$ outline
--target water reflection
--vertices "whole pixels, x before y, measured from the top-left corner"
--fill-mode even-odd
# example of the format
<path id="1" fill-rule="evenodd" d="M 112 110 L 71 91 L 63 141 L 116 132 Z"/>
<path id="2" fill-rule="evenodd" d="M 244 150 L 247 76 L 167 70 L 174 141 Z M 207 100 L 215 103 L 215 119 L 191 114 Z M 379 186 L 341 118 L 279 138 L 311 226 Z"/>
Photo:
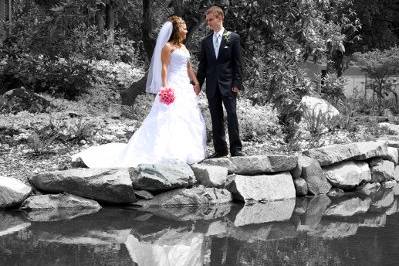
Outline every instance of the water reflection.
<path id="1" fill-rule="evenodd" d="M 340 265 L 355 264 L 366 265 L 395 264 L 399 258 L 399 219 L 398 198 L 394 190 L 381 190 L 368 197 L 355 194 L 331 199 L 327 196 L 316 197 L 243 206 L 235 205 L 204 206 L 196 208 L 162 209 L 148 209 L 144 210 L 105 208 L 96 213 L 88 214 L 42 212 L 37 214 L 10 212 L 0 212 L 0 265 L 250 265 L 294 265 L 303 264 L 312 265 L 329 264 Z"/>

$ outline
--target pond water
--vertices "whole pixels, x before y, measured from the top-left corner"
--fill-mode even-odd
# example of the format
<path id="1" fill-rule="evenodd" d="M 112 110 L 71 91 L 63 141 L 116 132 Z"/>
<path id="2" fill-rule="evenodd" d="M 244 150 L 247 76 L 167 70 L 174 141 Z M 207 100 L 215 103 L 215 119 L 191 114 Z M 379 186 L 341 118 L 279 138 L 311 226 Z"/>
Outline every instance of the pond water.
<path id="1" fill-rule="evenodd" d="M 380 191 L 369 197 L 360 196 L 355 194 L 333 199 L 323 196 L 243 206 L 239 205 L 223 205 L 211 207 L 171 209 L 153 209 L 145 211 L 107 207 L 94 214 L 74 213 L 38 213 L 0 212 L 0 265 L 175 265 L 337 265 L 396 265 L 399 260 L 399 228 L 398 187 L 391 190 Z"/>

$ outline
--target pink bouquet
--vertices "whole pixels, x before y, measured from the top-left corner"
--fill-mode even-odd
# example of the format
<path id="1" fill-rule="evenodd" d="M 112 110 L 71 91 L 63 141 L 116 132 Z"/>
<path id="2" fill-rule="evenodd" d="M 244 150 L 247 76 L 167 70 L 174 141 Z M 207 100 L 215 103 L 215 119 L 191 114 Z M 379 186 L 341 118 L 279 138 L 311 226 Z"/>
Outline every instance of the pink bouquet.
<path id="1" fill-rule="evenodd" d="M 160 89 L 159 96 L 160 102 L 163 103 L 167 105 L 169 105 L 173 103 L 175 99 L 174 90 L 171 88 L 163 87 Z"/>

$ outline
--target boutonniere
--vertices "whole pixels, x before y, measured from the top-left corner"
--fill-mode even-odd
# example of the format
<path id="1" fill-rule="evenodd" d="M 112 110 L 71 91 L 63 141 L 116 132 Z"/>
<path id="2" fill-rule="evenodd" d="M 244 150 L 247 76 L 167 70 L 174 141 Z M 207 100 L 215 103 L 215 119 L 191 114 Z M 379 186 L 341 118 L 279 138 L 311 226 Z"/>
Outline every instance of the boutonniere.
<path id="1" fill-rule="evenodd" d="M 229 45 L 230 35 L 231 37 L 231 32 L 229 31 L 224 31 L 223 35 L 222 35 L 227 45 L 228 43 Z"/>

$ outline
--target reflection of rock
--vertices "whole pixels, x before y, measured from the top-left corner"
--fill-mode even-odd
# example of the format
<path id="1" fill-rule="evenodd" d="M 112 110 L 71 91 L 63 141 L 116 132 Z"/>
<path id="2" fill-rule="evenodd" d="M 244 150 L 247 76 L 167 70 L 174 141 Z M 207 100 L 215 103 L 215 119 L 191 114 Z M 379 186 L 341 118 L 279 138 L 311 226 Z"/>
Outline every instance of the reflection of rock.
<path id="1" fill-rule="evenodd" d="M 238 240 L 243 241 L 250 243 L 261 241 L 267 241 L 285 239 L 293 238 L 297 237 L 298 233 L 294 225 L 287 222 L 281 223 L 273 223 L 260 225 L 256 225 L 241 227 L 235 227 L 231 226 L 228 230 L 227 236 Z"/>
<path id="2" fill-rule="evenodd" d="M 227 179 L 228 172 L 227 168 L 218 166 L 201 164 L 197 164 L 191 166 L 194 173 L 199 183 L 205 186 L 210 187 L 223 187 Z"/>
<path id="3" fill-rule="evenodd" d="M 371 176 L 369 167 L 366 162 L 354 162 L 344 162 L 336 165 L 325 167 L 324 170 L 326 170 L 328 180 L 336 187 L 344 189 L 349 189 L 353 188 L 357 186 L 362 182 L 366 181 L 367 182 L 371 180 Z"/>
<path id="4" fill-rule="evenodd" d="M 386 214 L 380 214 L 382 215 L 366 216 L 363 221 L 363 222 L 358 225 L 361 227 L 384 227 L 386 224 Z"/>
<path id="5" fill-rule="evenodd" d="M 30 197 L 22 203 L 21 209 L 30 210 L 41 210 L 64 209 L 76 209 L 74 210 L 83 209 L 93 209 L 97 211 L 102 207 L 95 201 L 87 199 L 77 196 L 69 194 L 47 194 L 45 195 L 38 195 Z"/>
<path id="6" fill-rule="evenodd" d="M 356 234 L 358 228 L 358 224 L 354 223 L 338 222 L 334 222 L 326 221 L 322 220 L 320 224 L 315 228 L 313 228 L 310 230 L 306 230 L 308 228 L 303 228 L 301 229 L 306 229 L 303 231 L 308 231 L 307 233 L 312 236 L 320 237 L 324 239 L 338 239 L 348 237 Z"/>
<path id="7" fill-rule="evenodd" d="M 313 228 L 311 227 L 316 227 L 320 222 L 322 218 L 323 214 L 331 202 L 331 201 L 328 196 L 324 195 L 320 195 L 313 198 L 309 201 L 306 213 L 305 214 L 302 218 L 301 220 L 301 224 Z"/>
<path id="8" fill-rule="evenodd" d="M 351 198 L 340 202 L 331 206 L 326 210 L 324 215 L 329 216 L 352 216 L 356 214 L 362 213 L 366 213 L 370 207 L 371 201 L 371 199 L 367 198 L 363 200 L 357 197 L 353 198 Z"/>
<path id="9" fill-rule="evenodd" d="M 84 197 L 106 202 L 115 203 L 130 203 L 136 201 L 129 174 L 127 169 L 85 169 L 71 169 L 63 171 L 57 171 L 33 176 L 30 180 L 38 189 L 53 193 L 65 192 Z"/>
<path id="10" fill-rule="evenodd" d="M 212 220 L 224 217 L 230 213 L 231 208 L 231 204 L 219 204 L 215 205 L 206 205 L 196 206 L 174 207 L 170 207 L 166 208 L 160 207 L 154 207 L 146 208 L 145 211 L 157 216 L 172 220 L 181 221 L 187 221 L 208 220 Z"/>
<path id="11" fill-rule="evenodd" d="M 3 208 L 13 207 L 22 203 L 28 196 L 31 192 L 32 188 L 26 185 L 22 182 L 14 178 L 4 177 L 5 176 L 0 176 L 0 209 Z"/>
<path id="12" fill-rule="evenodd" d="M 301 198 L 296 198 L 295 208 L 294 210 L 295 214 L 297 214 L 301 215 L 305 213 L 308 207 L 308 198 L 304 197 L 299 197 Z"/>
<path id="13" fill-rule="evenodd" d="M 356 160 L 366 160 L 370 158 L 377 157 L 382 157 L 387 156 L 387 144 L 382 141 L 373 142 L 372 140 L 368 142 L 361 142 L 346 144 L 338 144 L 326 146 L 318 148 L 311 149 L 303 152 L 305 155 L 318 160 L 322 166 L 332 165 L 336 163 L 353 159 Z"/>
<path id="14" fill-rule="evenodd" d="M 129 171 L 131 180 L 132 180 L 134 189 L 145 190 L 157 193 L 177 188 L 183 188 L 191 186 L 196 183 L 196 179 L 192 170 L 190 166 L 185 163 L 176 161 L 171 161 L 166 163 L 152 164 L 142 164 L 135 168 L 130 168 Z"/>
<path id="15" fill-rule="evenodd" d="M 232 197 L 230 192 L 225 189 L 208 188 L 201 186 L 188 189 L 178 189 L 159 194 L 150 200 L 141 200 L 137 201 L 134 205 L 145 208 L 156 207 L 169 207 L 190 206 L 209 205 L 216 204 L 220 204 L 227 203 L 232 201 Z"/>
<path id="16" fill-rule="evenodd" d="M 242 209 L 238 213 L 235 218 L 234 223 L 235 226 L 242 226 L 252 224 L 268 223 L 268 222 L 289 220 L 291 218 L 293 211 L 295 207 L 295 199 L 291 199 L 289 200 L 277 201 L 262 203 L 251 205 L 244 205 Z"/>
<path id="17" fill-rule="evenodd" d="M 248 175 L 260 174 L 271 173 L 284 172 L 289 171 L 295 168 L 297 164 L 297 156 L 279 155 L 254 155 L 252 156 L 245 156 L 231 157 L 231 162 L 236 166 L 236 170 L 235 170 L 237 174 Z"/>
<path id="18" fill-rule="evenodd" d="M 388 208 L 389 207 L 393 204 L 394 200 L 394 194 L 391 190 L 387 190 L 385 191 L 381 191 L 378 193 L 376 195 L 372 200 L 373 200 L 370 208 L 370 211 L 377 211 L 377 212 L 382 209 Z"/>
<path id="19" fill-rule="evenodd" d="M 226 234 L 228 231 L 229 226 L 227 222 L 218 220 L 219 221 L 215 221 L 209 224 L 207 229 L 205 233 L 206 236 L 222 236 L 226 237 Z"/>
<path id="20" fill-rule="evenodd" d="M 27 228 L 32 224 L 30 223 L 25 220 L 16 213 L 6 212 L 0 212 L 0 237 L 15 233 Z"/>
<path id="21" fill-rule="evenodd" d="M 398 212 L 399 211 L 398 208 L 398 201 L 396 198 L 393 203 L 385 212 L 385 214 L 389 216 L 390 215 L 392 215 Z"/>
<path id="22" fill-rule="evenodd" d="M 235 200 L 243 202 L 260 201 L 269 201 L 285 199 L 295 198 L 296 193 L 292 177 L 289 172 L 279 174 L 267 175 L 250 176 L 236 175 L 233 181 L 229 184 L 228 188 L 232 193 Z"/>

